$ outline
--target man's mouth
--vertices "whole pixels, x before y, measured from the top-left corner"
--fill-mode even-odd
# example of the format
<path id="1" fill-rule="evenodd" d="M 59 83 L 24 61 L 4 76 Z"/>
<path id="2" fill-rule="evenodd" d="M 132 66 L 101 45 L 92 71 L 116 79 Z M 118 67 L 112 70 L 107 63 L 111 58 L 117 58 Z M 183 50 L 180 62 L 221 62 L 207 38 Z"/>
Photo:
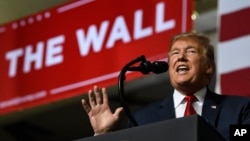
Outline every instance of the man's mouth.
<path id="1" fill-rule="evenodd" d="M 177 67 L 177 71 L 179 74 L 183 74 L 187 72 L 189 69 L 189 67 L 185 65 L 181 65 Z"/>

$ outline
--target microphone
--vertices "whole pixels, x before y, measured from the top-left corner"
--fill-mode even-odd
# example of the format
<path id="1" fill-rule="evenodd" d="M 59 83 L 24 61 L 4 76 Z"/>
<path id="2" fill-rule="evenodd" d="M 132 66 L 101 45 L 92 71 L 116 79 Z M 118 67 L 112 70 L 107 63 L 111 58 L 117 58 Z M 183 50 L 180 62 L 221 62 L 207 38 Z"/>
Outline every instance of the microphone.
<path id="1" fill-rule="evenodd" d="M 147 74 L 151 72 L 156 73 L 156 74 L 164 72 L 168 70 L 168 65 L 166 62 L 160 61 L 156 61 L 152 63 L 146 60 L 145 56 L 143 55 L 131 61 L 123 67 L 119 75 L 118 84 L 118 93 L 120 97 L 122 107 L 124 108 L 125 113 L 128 117 L 132 124 L 132 125 L 137 126 L 138 126 L 138 124 L 131 112 L 125 100 L 124 91 L 124 81 L 126 80 L 126 76 L 125 75 L 127 71 L 139 71 L 144 74 Z M 133 67 L 131 66 L 139 62 L 141 62 L 139 66 L 135 67 Z"/>
<path id="2" fill-rule="evenodd" d="M 148 61 L 144 60 L 145 61 L 142 61 L 138 67 L 131 67 L 127 69 L 130 71 L 139 71 L 143 74 L 150 74 L 148 73 L 152 72 L 156 74 L 162 73 L 167 71 L 169 66 L 168 65 L 166 62 L 162 61 L 156 61 L 152 63 Z"/>

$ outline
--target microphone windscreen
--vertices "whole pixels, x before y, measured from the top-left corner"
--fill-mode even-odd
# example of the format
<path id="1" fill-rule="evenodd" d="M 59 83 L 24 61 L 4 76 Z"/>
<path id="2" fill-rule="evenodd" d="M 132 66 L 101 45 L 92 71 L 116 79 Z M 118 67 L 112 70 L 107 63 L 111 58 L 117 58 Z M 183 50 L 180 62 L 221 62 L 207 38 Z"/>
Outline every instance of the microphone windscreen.
<path id="1" fill-rule="evenodd" d="M 156 61 L 152 63 L 152 72 L 156 74 L 162 73 L 167 71 L 169 66 L 168 65 L 166 62 L 162 61 Z"/>

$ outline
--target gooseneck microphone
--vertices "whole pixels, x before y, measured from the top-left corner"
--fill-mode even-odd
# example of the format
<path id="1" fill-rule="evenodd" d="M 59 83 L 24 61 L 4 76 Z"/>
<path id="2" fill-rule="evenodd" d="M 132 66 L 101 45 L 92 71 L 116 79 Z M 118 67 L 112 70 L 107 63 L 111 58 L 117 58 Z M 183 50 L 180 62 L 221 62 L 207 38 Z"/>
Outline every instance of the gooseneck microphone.
<path id="1" fill-rule="evenodd" d="M 138 124 L 137 122 L 130 111 L 128 106 L 125 100 L 124 95 L 124 82 L 126 78 L 125 74 L 126 74 L 127 71 L 138 71 L 142 73 L 143 74 L 148 74 L 151 72 L 157 74 L 165 72 L 168 70 L 168 65 L 166 62 L 160 61 L 156 61 L 152 63 L 149 61 L 147 61 L 144 55 L 141 56 L 133 60 L 123 67 L 119 75 L 118 84 L 118 93 L 120 97 L 121 105 L 123 108 L 125 113 L 133 126 L 138 126 Z M 140 62 L 139 66 L 132 66 L 134 65 L 139 62 Z"/>
<path id="2" fill-rule="evenodd" d="M 156 74 L 162 73 L 167 71 L 168 69 L 168 64 L 166 62 L 162 61 L 156 61 L 152 63 L 148 61 L 144 60 L 140 63 L 140 65 L 136 67 L 131 67 L 127 69 L 130 71 L 139 71 L 143 74 L 150 74 L 148 73 L 152 72 Z"/>

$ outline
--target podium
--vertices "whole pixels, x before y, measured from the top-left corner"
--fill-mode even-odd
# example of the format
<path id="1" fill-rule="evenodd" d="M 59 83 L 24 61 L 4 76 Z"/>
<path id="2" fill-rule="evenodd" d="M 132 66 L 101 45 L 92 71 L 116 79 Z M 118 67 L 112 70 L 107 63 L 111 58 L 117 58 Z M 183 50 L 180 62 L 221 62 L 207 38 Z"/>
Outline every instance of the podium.
<path id="1" fill-rule="evenodd" d="M 192 116 L 186 117 L 168 120 L 135 127 L 124 129 L 117 131 L 111 132 L 101 135 L 90 137 L 79 139 L 74 141 L 225 141 L 225 139 L 204 119 L 201 116 L 195 115 Z"/>

